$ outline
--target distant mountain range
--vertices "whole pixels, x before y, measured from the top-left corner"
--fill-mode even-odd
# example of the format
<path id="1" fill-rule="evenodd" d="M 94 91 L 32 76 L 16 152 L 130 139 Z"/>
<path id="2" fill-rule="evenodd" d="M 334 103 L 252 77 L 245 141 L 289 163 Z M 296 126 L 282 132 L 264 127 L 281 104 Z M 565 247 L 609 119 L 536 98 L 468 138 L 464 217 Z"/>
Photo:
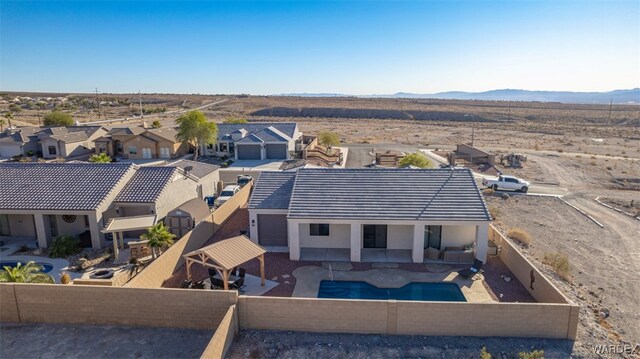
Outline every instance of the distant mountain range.
<path id="1" fill-rule="evenodd" d="M 285 96 L 318 97 L 358 97 L 369 98 L 373 97 L 386 98 L 419 98 L 469 100 L 506 101 L 527 101 L 550 102 L 572 103 L 589 104 L 604 104 L 612 101 L 616 104 L 640 104 L 640 88 L 635 88 L 626 90 L 616 90 L 608 92 L 581 92 L 559 91 L 534 91 L 514 89 L 503 89 L 480 92 L 466 92 L 458 91 L 442 92 L 430 94 L 421 94 L 401 92 L 390 95 L 368 95 L 356 96 L 334 93 L 301 93 L 281 94 Z"/>

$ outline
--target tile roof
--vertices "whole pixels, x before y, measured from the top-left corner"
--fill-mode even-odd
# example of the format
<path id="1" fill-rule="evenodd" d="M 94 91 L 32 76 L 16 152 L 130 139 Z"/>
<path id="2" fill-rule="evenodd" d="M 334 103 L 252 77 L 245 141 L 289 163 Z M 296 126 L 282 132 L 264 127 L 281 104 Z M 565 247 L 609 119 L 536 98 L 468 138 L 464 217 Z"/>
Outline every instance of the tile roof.
<path id="1" fill-rule="evenodd" d="M 299 169 L 291 197 L 288 218 L 358 219 L 423 220 L 440 221 L 489 221 L 490 217 L 485 203 L 471 171 L 467 169 L 455 170 L 442 169 Z"/>
<path id="2" fill-rule="evenodd" d="M 177 130 L 178 129 L 169 127 L 170 128 L 166 128 L 148 129 L 146 132 L 167 140 L 174 142 L 178 142 L 176 139 Z"/>
<path id="3" fill-rule="evenodd" d="M 82 131 L 75 131 L 77 132 L 72 132 L 56 134 L 49 136 L 51 138 L 68 143 L 72 143 L 77 142 L 86 141 L 89 137 L 86 132 Z"/>
<path id="4" fill-rule="evenodd" d="M 218 140 L 223 140 L 230 141 L 231 139 L 230 134 L 240 129 L 245 129 L 249 134 L 257 132 L 271 126 L 290 138 L 294 137 L 297 124 L 293 122 L 271 123 L 267 123 L 251 122 L 244 124 L 227 124 L 223 123 L 217 124 L 218 128 Z"/>
<path id="5" fill-rule="evenodd" d="M 288 142 L 292 138 L 272 126 L 263 129 L 255 132 L 235 142 L 238 143 L 249 142 Z M 256 141 L 255 138 L 259 139 Z"/>
<path id="6" fill-rule="evenodd" d="M 169 163 L 165 166 L 170 167 L 178 167 L 184 170 L 185 168 L 189 166 L 191 167 L 190 174 L 198 178 L 202 178 L 214 172 L 221 167 L 214 165 L 196 161 L 186 160 L 179 160 L 173 163 Z"/>
<path id="7" fill-rule="evenodd" d="M 92 210 L 97 208 L 114 188 L 134 166 L 129 164 L 49 163 L 0 163 L 0 209 L 25 210 Z"/>
<path id="8" fill-rule="evenodd" d="M 289 203 L 296 176 L 296 172 L 288 172 L 264 171 L 259 174 L 254 187 L 249 204 L 249 208 L 254 209 L 288 209 Z"/>
<path id="9" fill-rule="evenodd" d="M 176 167 L 140 167 L 114 200 L 116 202 L 151 203 L 156 201 L 173 177 L 177 170 Z"/>

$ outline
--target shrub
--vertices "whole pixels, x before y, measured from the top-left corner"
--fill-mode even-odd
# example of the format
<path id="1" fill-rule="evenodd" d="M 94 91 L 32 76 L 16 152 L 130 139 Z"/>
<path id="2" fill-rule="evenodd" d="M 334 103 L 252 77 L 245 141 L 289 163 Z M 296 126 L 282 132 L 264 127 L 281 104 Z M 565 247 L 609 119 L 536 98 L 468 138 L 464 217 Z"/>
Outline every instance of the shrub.
<path id="1" fill-rule="evenodd" d="M 561 278 L 566 281 L 570 281 L 570 265 L 568 257 L 564 254 L 559 252 L 553 253 L 545 253 L 543 260 L 543 263 L 549 265 L 554 272 Z"/>
<path id="2" fill-rule="evenodd" d="M 80 244 L 80 239 L 70 236 L 64 235 L 55 238 L 51 247 L 50 257 L 56 258 L 60 258 L 75 254 L 81 251 Z"/>
<path id="3" fill-rule="evenodd" d="M 55 110 L 44 116 L 43 124 L 46 126 L 72 126 L 74 123 L 73 117 L 69 114 L 58 110 Z"/>
<path id="4" fill-rule="evenodd" d="M 61 276 L 60 280 L 62 284 L 70 284 L 71 282 L 71 278 L 68 272 L 63 272 L 63 274 Z"/>
<path id="5" fill-rule="evenodd" d="M 533 350 L 535 351 L 527 352 L 521 352 L 518 354 L 518 358 L 521 359 L 544 359 L 544 351 L 542 350 Z"/>
<path id="6" fill-rule="evenodd" d="M 480 359 L 492 359 L 492 358 L 491 354 L 487 351 L 486 347 L 483 347 L 481 350 L 480 355 Z"/>
<path id="7" fill-rule="evenodd" d="M 512 228 L 507 234 L 507 236 L 523 246 L 527 247 L 531 245 L 533 241 L 533 239 L 528 232 L 520 228 Z"/>
<path id="8" fill-rule="evenodd" d="M 227 162 L 222 162 L 220 165 L 220 167 L 225 168 L 229 167 L 228 166 Z"/>
<path id="9" fill-rule="evenodd" d="M 494 190 L 491 188 L 484 188 L 482 192 L 485 196 L 489 196 L 494 194 Z"/>
<path id="10" fill-rule="evenodd" d="M 501 215 L 501 213 L 500 209 L 494 206 L 489 206 L 488 210 L 493 220 L 494 220 L 498 219 Z"/>

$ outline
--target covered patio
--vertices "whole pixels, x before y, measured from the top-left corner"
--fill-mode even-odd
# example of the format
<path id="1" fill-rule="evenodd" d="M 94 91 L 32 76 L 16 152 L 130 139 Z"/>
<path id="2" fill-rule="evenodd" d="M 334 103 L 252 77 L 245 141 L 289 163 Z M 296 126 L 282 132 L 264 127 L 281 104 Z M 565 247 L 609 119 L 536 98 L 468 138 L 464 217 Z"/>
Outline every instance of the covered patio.
<path id="1" fill-rule="evenodd" d="M 187 280 L 192 281 L 192 270 L 191 268 L 194 263 L 200 264 L 206 268 L 213 268 L 220 276 L 224 284 L 224 290 L 229 290 L 229 284 L 230 272 L 235 268 L 253 259 L 258 258 L 260 265 L 260 286 L 265 287 L 265 278 L 264 255 L 266 250 L 243 235 L 223 240 L 212 244 L 189 253 L 183 256 L 186 262 Z"/>
<path id="2" fill-rule="evenodd" d="M 120 258 L 120 250 L 124 250 L 124 232 L 139 230 L 145 230 L 155 225 L 156 223 L 156 215 L 141 215 L 143 216 L 121 217 L 112 218 L 107 225 L 102 231 L 104 233 L 112 233 L 113 237 L 114 254 L 114 258 L 116 258 L 116 262 L 126 261 L 130 258 Z"/>

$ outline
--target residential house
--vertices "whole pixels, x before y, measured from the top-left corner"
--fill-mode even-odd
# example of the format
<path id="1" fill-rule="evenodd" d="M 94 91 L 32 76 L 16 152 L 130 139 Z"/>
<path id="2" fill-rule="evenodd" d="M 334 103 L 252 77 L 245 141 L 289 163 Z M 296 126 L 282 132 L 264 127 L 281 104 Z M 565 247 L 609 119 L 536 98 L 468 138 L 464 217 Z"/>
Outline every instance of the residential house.
<path id="1" fill-rule="evenodd" d="M 0 199 L 0 239 L 9 240 L 13 237 L 23 237 L 37 239 L 39 247 L 48 247 L 57 235 L 77 236 L 88 232 L 91 241 L 85 245 L 100 249 L 106 245 L 106 239 L 101 231 L 113 217 L 128 217 L 153 214 L 160 221 L 170 211 L 191 198 L 203 198 L 203 179 L 208 181 L 216 177 L 210 173 L 203 175 L 204 170 L 200 168 L 196 171 L 202 178 L 197 177 L 178 166 L 154 167 L 142 167 L 132 164 L 119 163 L 99 164 L 71 162 L 65 163 L 0 163 L 0 181 L 2 188 Z M 217 168 L 207 168 L 212 172 L 217 172 Z M 206 185 L 215 188 L 216 184 Z"/>
<path id="2" fill-rule="evenodd" d="M 292 260 L 308 259 L 322 251 L 334 253 L 335 257 L 347 261 L 381 261 L 393 257 L 421 263 L 427 258 L 456 262 L 473 260 L 474 256 L 482 261 L 486 260 L 488 241 L 488 228 L 491 218 L 471 170 L 429 169 L 304 169 L 293 172 L 261 172 L 256 182 L 249 204 L 250 236 L 253 241 L 265 246 L 287 247 Z"/>
<path id="3" fill-rule="evenodd" d="M 50 127 L 44 128 L 37 134 L 39 139 L 43 158 L 54 158 L 61 157 L 65 158 L 91 154 L 94 150 L 94 140 L 107 133 L 106 129 L 100 126 L 69 126 L 65 127 Z"/>
<path id="4" fill-rule="evenodd" d="M 201 162 L 182 159 L 177 161 L 167 163 L 166 166 L 177 167 L 183 170 L 186 176 L 197 179 L 198 183 L 201 187 L 197 189 L 200 199 L 212 195 L 219 193 L 221 189 L 219 186 L 221 185 L 220 178 L 219 166 L 217 166 Z"/>
<path id="5" fill-rule="evenodd" d="M 218 124 L 218 136 L 216 144 L 207 146 L 203 152 L 205 155 L 222 157 L 225 156 L 239 160 L 291 159 L 296 150 L 296 142 L 300 139 L 302 135 L 299 131 L 296 123 L 254 123 L 236 124 Z"/>
<path id="6" fill-rule="evenodd" d="M 116 156 L 131 159 L 172 159 L 181 157 L 189 153 L 189 145 L 176 140 L 177 129 L 171 127 L 165 128 L 161 128 L 147 129 L 141 126 L 131 126 L 133 127 L 115 128 L 105 135 L 95 140 L 97 151 L 99 153 L 106 153 L 110 156 Z"/>
<path id="7" fill-rule="evenodd" d="M 42 129 L 39 127 L 20 127 L 16 128 L 7 129 L 0 134 L 0 159 L 6 159 L 21 155 L 28 156 L 36 155 L 41 151 L 37 134 Z"/>

